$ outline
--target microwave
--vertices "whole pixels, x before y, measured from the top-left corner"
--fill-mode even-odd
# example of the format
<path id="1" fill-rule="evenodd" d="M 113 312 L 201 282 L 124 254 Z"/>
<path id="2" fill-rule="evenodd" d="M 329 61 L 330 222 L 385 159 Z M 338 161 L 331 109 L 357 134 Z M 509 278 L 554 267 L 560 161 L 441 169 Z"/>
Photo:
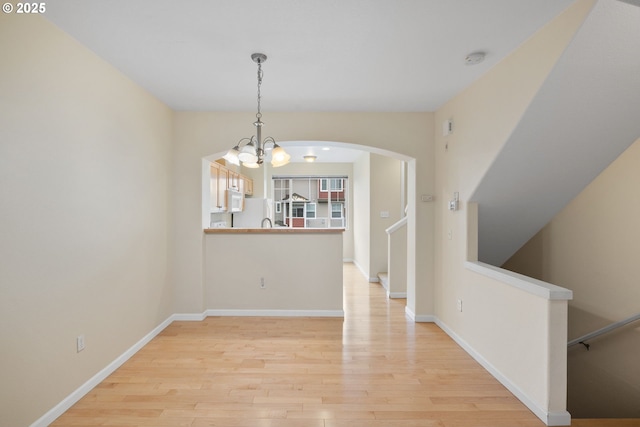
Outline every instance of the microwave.
<path id="1" fill-rule="evenodd" d="M 244 194 L 236 190 L 228 189 L 227 192 L 227 203 L 228 211 L 232 213 L 235 212 L 239 212 L 243 211 L 244 205 Z"/>

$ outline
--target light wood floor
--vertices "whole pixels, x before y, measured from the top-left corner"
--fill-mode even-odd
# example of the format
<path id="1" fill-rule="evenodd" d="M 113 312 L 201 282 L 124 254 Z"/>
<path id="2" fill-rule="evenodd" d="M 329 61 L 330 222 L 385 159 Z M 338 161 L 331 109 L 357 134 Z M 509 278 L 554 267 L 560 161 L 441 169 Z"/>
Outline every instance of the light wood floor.
<path id="1" fill-rule="evenodd" d="M 344 271 L 346 319 L 314 318 L 251 318 L 211 317 L 201 322 L 174 322 L 126 363 L 58 419 L 52 426 L 113 426 L 336 427 L 421 427 L 544 426 L 535 416 L 434 324 L 416 324 L 407 320 L 404 313 L 405 300 L 388 300 L 380 284 L 369 284 L 352 264 L 346 264 Z"/>

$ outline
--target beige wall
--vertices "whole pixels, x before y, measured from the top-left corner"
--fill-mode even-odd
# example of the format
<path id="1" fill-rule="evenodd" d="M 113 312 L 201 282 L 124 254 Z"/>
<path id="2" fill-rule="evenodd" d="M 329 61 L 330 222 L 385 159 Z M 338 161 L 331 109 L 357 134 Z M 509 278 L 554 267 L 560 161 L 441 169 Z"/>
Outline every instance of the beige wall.
<path id="1" fill-rule="evenodd" d="M 375 278 L 379 272 L 388 272 L 388 240 L 385 230 L 402 218 L 401 193 L 402 193 L 401 170 L 402 162 L 393 158 L 372 154 L 370 169 L 370 189 L 371 193 L 370 200 L 370 256 L 369 277 Z M 390 213 L 386 219 L 381 217 L 382 211 Z"/>
<path id="2" fill-rule="evenodd" d="M 0 14 L 0 164 L 2 208 L 0 212 L 0 340 L 0 426 L 29 426 L 172 314 L 172 290 L 167 277 L 170 219 L 168 208 L 170 201 L 172 112 L 86 48 L 39 16 Z M 76 353 L 76 336 L 85 334 L 86 350 Z"/>
<path id="3" fill-rule="evenodd" d="M 497 280 L 488 278 L 465 268 L 468 253 L 474 255 L 477 249 L 474 235 L 477 215 L 468 203 L 468 199 L 522 115 L 531 100 L 591 8 L 593 2 L 581 1 L 576 3 L 526 42 L 516 51 L 436 112 L 436 129 L 447 119 L 453 119 L 453 133 L 446 137 L 436 131 L 436 209 L 435 264 L 436 268 L 435 311 L 442 324 L 477 352 L 477 356 L 505 377 L 529 398 L 529 403 L 541 413 L 563 412 L 565 404 L 564 388 L 553 379 L 563 379 L 564 366 L 562 340 L 566 338 L 566 302 L 564 310 L 553 301 L 540 301 L 535 295 L 526 295 Z M 447 210 L 447 203 L 455 191 L 460 193 L 461 209 L 455 212 Z M 457 299 L 463 299 L 463 312 L 457 310 Z"/>
<path id="4" fill-rule="evenodd" d="M 640 197 L 638 191 L 640 187 L 640 138 L 605 170 L 505 264 L 505 268 L 558 284 L 573 290 L 574 296 L 569 312 L 569 338 L 574 339 L 612 323 L 640 313 L 640 285 L 637 272 L 638 256 L 640 252 Z M 579 417 L 616 416 L 636 417 L 640 416 L 637 404 L 640 398 L 640 373 L 637 368 L 637 355 L 640 351 L 640 326 L 636 323 L 592 342 L 592 351 L 587 353 L 581 345 L 569 350 L 569 406 Z"/>

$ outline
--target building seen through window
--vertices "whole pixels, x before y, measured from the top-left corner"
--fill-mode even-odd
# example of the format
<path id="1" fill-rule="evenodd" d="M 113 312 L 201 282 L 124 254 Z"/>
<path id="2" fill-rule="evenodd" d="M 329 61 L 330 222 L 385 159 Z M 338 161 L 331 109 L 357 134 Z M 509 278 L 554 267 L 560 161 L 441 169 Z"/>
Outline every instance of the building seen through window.
<path id="1" fill-rule="evenodd" d="M 347 228 L 347 221 L 348 197 L 347 193 L 348 183 L 348 178 L 344 176 L 273 176 L 272 194 L 274 218 L 274 225 L 296 228 Z"/>

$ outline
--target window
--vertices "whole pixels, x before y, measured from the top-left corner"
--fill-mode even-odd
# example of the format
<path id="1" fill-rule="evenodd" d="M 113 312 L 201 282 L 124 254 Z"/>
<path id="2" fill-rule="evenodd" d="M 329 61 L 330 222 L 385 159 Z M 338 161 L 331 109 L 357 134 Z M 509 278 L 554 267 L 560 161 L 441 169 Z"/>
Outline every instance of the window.
<path id="1" fill-rule="evenodd" d="M 306 218 L 312 218 L 312 219 L 316 218 L 316 204 L 314 203 L 307 203 L 306 206 L 307 210 L 306 211 Z"/>
<path id="2" fill-rule="evenodd" d="M 322 192 L 328 192 L 327 187 L 330 187 L 331 192 L 339 192 L 343 191 L 343 178 L 324 178 L 320 180 L 320 187 Z"/>
<path id="3" fill-rule="evenodd" d="M 343 218 L 343 203 L 332 203 L 331 206 L 331 218 L 335 219 L 342 218 Z"/>

